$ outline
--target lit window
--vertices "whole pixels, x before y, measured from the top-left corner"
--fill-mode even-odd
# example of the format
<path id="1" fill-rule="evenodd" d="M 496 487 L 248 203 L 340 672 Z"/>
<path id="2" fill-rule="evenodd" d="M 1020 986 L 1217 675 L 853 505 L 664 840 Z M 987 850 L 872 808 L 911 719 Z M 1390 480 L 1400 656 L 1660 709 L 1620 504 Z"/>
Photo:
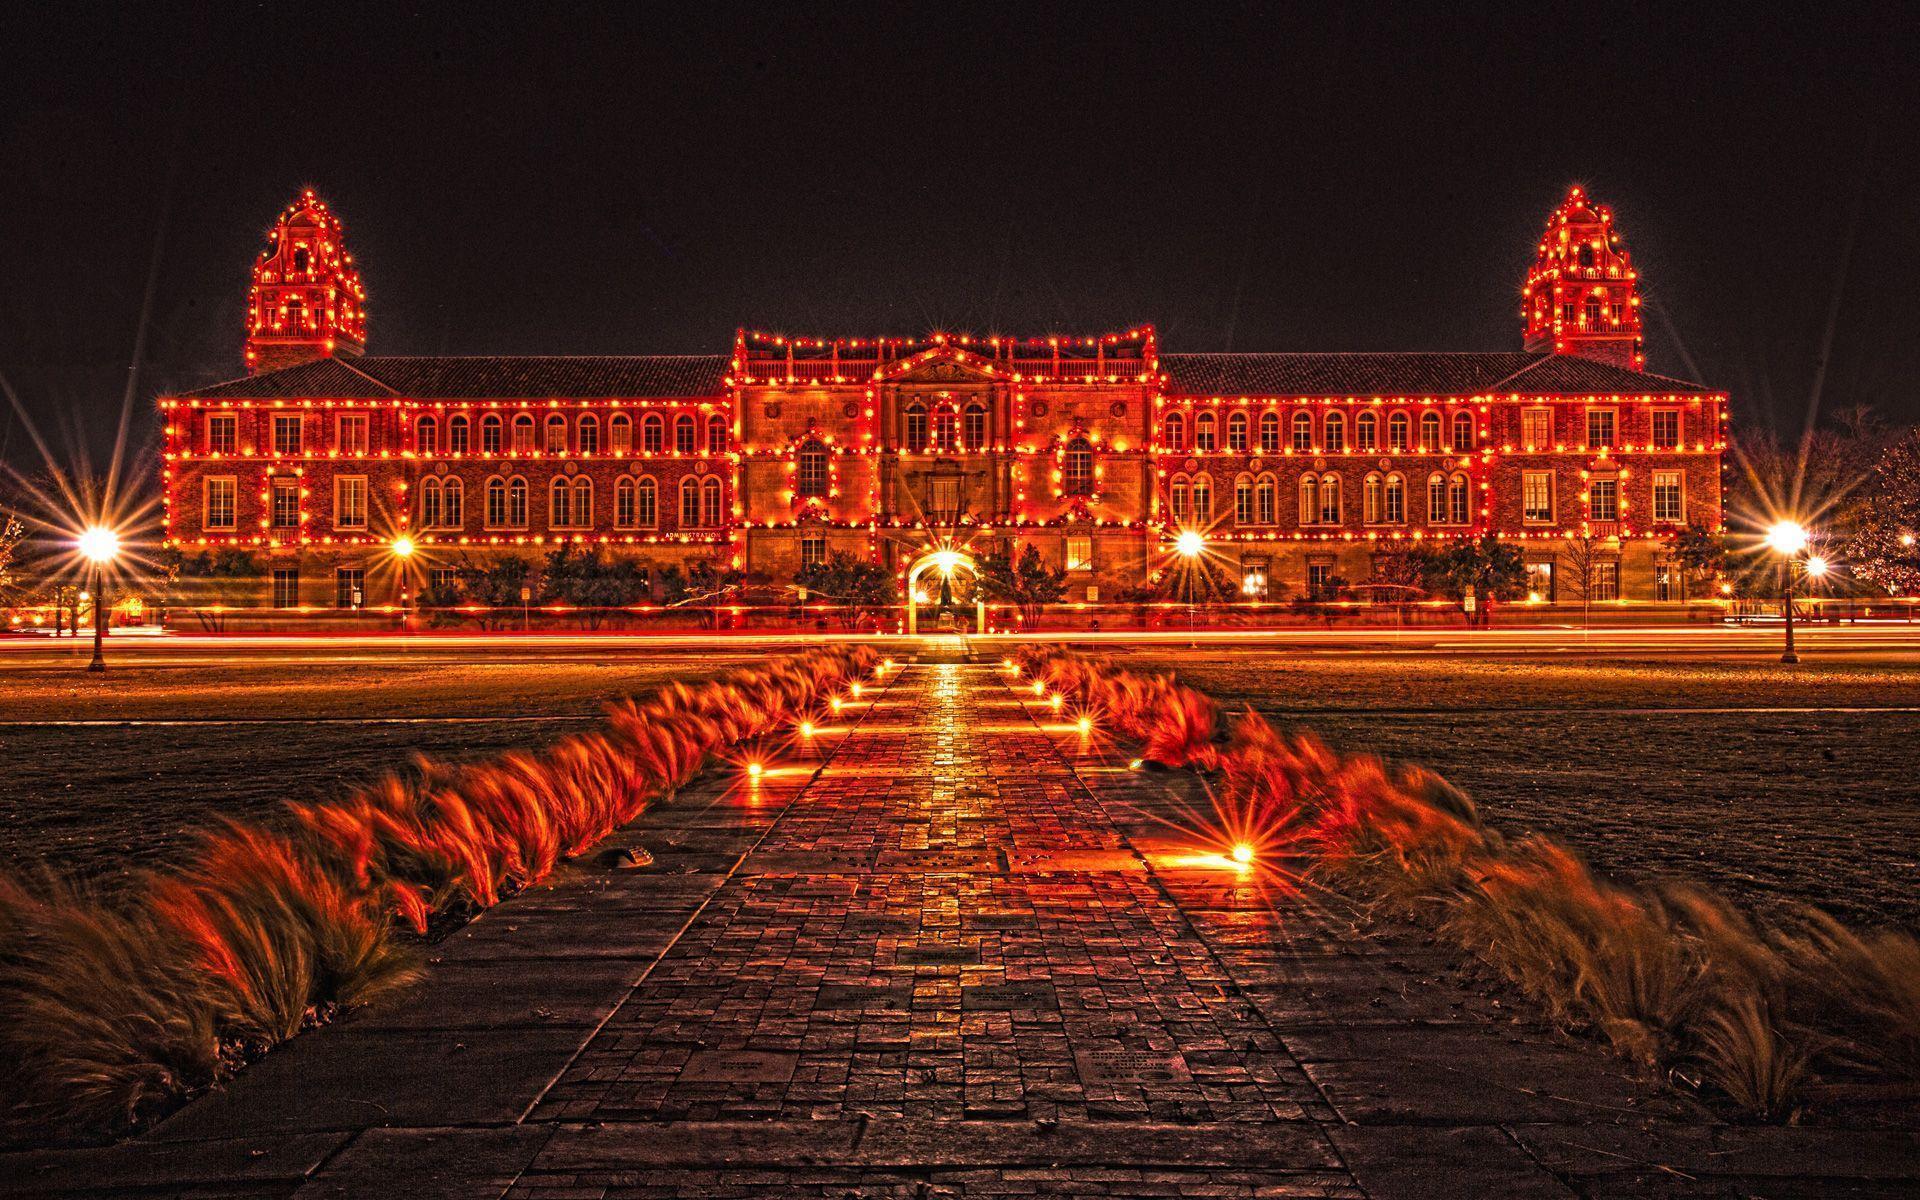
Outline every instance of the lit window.
<path id="1" fill-rule="evenodd" d="M 233 414 L 212 414 L 207 417 L 207 432 L 208 450 L 214 453 L 231 454 L 237 451 L 237 417 Z"/>
<path id="2" fill-rule="evenodd" d="M 1190 518 L 1190 480 L 1182 473 L 1173 477 L 1169 484 L 1169 508 L 1171 517 L 1176 524 L 1184 526 Z"/>
<path id="3" fill-rule="evenodd" d="M 283 457 L 296 456 L 302 453 L 302 417 L 296 414 L 276 414 L 273 419 L 273 445 L 275 455 Z"/>
<path id="4" fill-rule="evenodd" d="M 1067 571 L 1090 571 L 1092 567 L 1092 540 L 1089 536 L 1075 535 L 1065 538 L 1065 566 Z"/>
<path id="5" fill-rule="evenodd" d="M 335 528 L 348 529 L 364 529 L 367 524 L 367 479 L 363 476 L 341 476 L 335 478 Z"/>
<path id="6" fill-rule="evenodd" d="M 579 454 L 588 456 L 597 454 L 599 450 L 599 423 L 596 417 L 591 414 L 583 414 L 579 419 L 576 435 Z"/>
<path id="7" fill-rule="evenodd" d="M 337 450 L 343 454 L 366 454 L 369 448 L 369 420 L 367 414 L 340 414 L 337 418 Z"/>
<path id="8" fill-rule="evenodd" d="M 1442 421 L 1440 415 L 1435 412 L 1429 411 L 1422 414 L 1420 421 L 1420 448 L 1422 452 L 1432 453 L 1441 450 L 1441 441 Z"/>
<path id="9" fill-rule="evenodd" d="M 1591 591 L 1591 599 L 1596 602 L 1617 601 L 1620 597 L 1619 562 L 1612 560 L 1594 563 Z"/>
<path id="10" fill-rule="evenodd" d="M 626 455 L 632 452 L 632 427 L 631 418 L 624 414 L 615 414 L 609 422 L 610 445 L 611 451 L 617 455 Z"/>
<path id="11" fill-rule="evenodd" d="M 1197 416 L 1195 424 L 1195 449 L 1200 452 L 1214 452 L 1217 447 L 1217 416 L 1211 412 L 1203 412 Z"/>
<path id="12" fill-rule="evenodd" d="M 1243 454 L 1248 448 L 1248 434 L 1249 424 L 1247 415 L 1243 412 L 1235 412 L 1229 418 L 1227 426 L 1227 445 L 1230 452 Z"/>
<path id="13" fill-rule="evenodd" d="M 1166 414 L 1163 423 L 1163 433 L 1162 440 L 1165 451 L 1177 453 L 1184 452 L 1186 448 L 1186 420 L 1184 414 L 1176 412 Z"/>
<path id="14" fill-rule="evenodd" d="M 802 567 L 823 564 L 826 557 L 826 543 L 824 537 L 816 535 L 803 536 L 800 545 L 800 561 Z"/>
<path id="15" fill-rule="evenodd" d="M 1684 494 L 1682 473 L 1677 471 L 1654 471 L 1653 476 L 1653 519 L 1657 522 L 1678 524 L 1684 522 Z"/>
<path id="16" fill-rule="evenodd" d="M 1613 522 L 1618 520 L 1619 506 L 1618 481 L 1611 479 L 1593 479 L 1589 486 L 1589 520 L 1596 522 Z"/>
<path id="17" fill-rule="evenodd" d="M 1522 410 L 1522 445 L 1532 448 L 1546 448 L 1554 445 L 1553 432 L 1552 409 L 1544 407 L 1532 407 Z"/>
<path id="18" fill-rule="evenodd" d="M 723 490 L 720 478 L 708 475 L 702 486 L 702 521 L 707 527 L 716 528 L 723 524 Z"/>
<path id="19" fill-rule="evenodd" d="M 1405 508 L 1405 479 L 1397 473 L 1386 477 L 1384 492 L 1384 521 L 1389 524 L 1402 524 L 1406 523 Z"/>
<path id="20" fill-rule="evenodd" d="M 1428 482 L 1428 517 L 1429 523 L 1439 524 L 1448 522 L 1447 490 L 1447 480 L 1442 474 L 1432 474 Z"/>
<path id="21" fill-rule="evenodd" d="M 1523 521 L 1530 523 L 1551 523 L 1554 519 L 1553 473 L 1549 471 L 1524 471 L 1522 477 Z"/>
<path id="22" fill-rule="evenodd" d="M 270 520 L 273 527 L 279 529 L 294 529 L 300 525 L 300 486 L 296 480 L 275 478 L 270 486 Z"/>
<path id="23" fill-rule="evenodd" d="M 1296 411 L 1292 419 L 1291 440 L 1292 449 L 1296 452 L 1307 452 L 1313 448 L 1313 423 L 1311 414 L 1304 410 Z"/>
<path id="24" fill-rule="evenodd" d="M 1326 525 L 1338 525 L 1342 519 L 1342 490 L 1339 476 L 1332 474 L 1322 475 L 1319 486 L 1319 523 Z"/>
<path id="25" fill-rule="evenodd" d="M 1262 474 L 1255 482 L 1255 510 L 1257 523 L 1263 525 L 1274 525 L 1277 520 L 1277 479 L 1271 474 Z"/>
<path id="26" fill-rule="evenodd" d="M 1210 476 L 1202 474 L 1193 478 L 1191 495 L 1192 515 L 1194 520 L 1203 524 L 1212 521 L 1212 482 Z"/>
<path id="27" fill-rule="evenodd" d="M 1064 455 L 1063 490 L 1067 495 L 1090 495 L 1094 492 L 1095 476 L 1094 457 L 1090 443 L 1086 439 L 1076 437 L 1067 444 Z"/>
<path id="28" fill-rule="evenodd" d="M 1269 454 L 1277 453 L 1280 449 L 1280 419 L 1277 412 L 1268 411 L 1261 414 L 1259 422 L 1259 446 L 1262 453 Z"/>
<path id="29" fill-rule="evenodd" d="M 1527 577 L 1528 599 L 1551 604 L 1555 600 L 1554 585 L 1554 564 L 1550 561 L 1533 561 L 1525 564 Z"/>
<path id="30" fill-rule="evenodd" d="M 1368 410 L 1358 415 L 1356 419 L 1355 437 L 1356 449 L 1363 452 L 1372 452 L 1378 447 L 1378 415 Z"/>
<path id="31" fill-rule="evenodd" d="M 205 503 L 203 525 L 207 530 L 233 530 L 237 523 L 237 478 L 229 477 L 208 477 L 205 482 Z"/>

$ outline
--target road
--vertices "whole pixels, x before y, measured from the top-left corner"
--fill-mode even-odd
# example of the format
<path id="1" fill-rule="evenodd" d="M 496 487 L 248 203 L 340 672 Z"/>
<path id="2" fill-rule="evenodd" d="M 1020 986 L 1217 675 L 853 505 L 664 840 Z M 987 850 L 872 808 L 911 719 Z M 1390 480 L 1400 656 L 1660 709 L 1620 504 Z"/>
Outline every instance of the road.
<path id="1" fill-rule="evenodd" d="M 827 641 L 862 640 L 907 652 L 919 644 L 917 639 L 875 635 L 698 633 L 654 635 L 572 633 L 525 635 L 114 635 L 106 646 L 110 666 L 276 663 L 468 662 L 473 661 L 572 662 L 758 652 L 779 653 Z M 1314 628 L 1102 632 L 1064 631 L 969 638 L 976 649 L 1029 641 L 1062 641 L 1101 647 L 1144 646 L 1171 650 L 1193 645 L 1209 653 L 1236 647 L 1326 653 L 1441 655 L 1669 657 L 1759 660 L 1780 655 L 1783 634 L 1778 626 L 1695 626 L 1600 627 L 1516 626 L 1489 630 Z M 1920 625 L 1892 623 L 1802 627 L 1796 631 L 1799 652 L 1810 661 L 1920 663 Z M 0 638 L 0 672 L 84 664 L 91 652 L 90 639 Z"/>

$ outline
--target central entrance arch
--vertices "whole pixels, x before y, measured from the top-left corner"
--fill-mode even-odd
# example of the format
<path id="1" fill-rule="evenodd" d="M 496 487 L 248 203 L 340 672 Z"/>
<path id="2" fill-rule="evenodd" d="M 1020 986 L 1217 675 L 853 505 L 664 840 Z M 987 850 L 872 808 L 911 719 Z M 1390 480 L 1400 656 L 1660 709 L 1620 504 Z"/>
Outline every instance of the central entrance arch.
<path id="1" fill-rule="evenodd" d="M 930 571 L 936 572 L 942 579 L 950 579 L 962 570 L 976 582 L 974 602 L 976 632 L 985 632 L 985 608 L 984 597 L 978 585 L 978 565 L 973 556 L 964 550 L 951 547 L 942 547 L 925 551 L 912 562 L 907 571 L 905 592 L 906 632 L 909 636 L 917 636 L 917 594 L 920 578 Z"/>

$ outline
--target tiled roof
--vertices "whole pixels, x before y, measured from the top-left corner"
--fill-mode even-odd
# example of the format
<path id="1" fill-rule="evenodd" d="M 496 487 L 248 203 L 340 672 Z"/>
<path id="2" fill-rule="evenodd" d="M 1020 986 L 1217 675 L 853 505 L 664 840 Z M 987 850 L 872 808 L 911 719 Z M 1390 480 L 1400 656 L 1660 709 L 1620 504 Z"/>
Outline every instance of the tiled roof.
<path id="1" fill-rule="evenodd" d="M 1499 393 L 1703 393 L 1709 390 L 1694 384 L 1568 356 L 1519 352 L 1388 353 L 1226 353 L 1162 354 L 1161 367 L 1170 376 L 1169 394 L 1211 396 L 1284 396 L 1469 395 Z"/>
<path id="2" fill-rule="evenodd" d="M 369 357 L 347 360 L 325 359 L 224 383 L 187 394 L 192 399 L 265 398 L 370 398 L 483 399 L 681 397 L 724 395 L 724 378 L 729 361 L 726 355 L 671 356 L 603 356 Z"/>

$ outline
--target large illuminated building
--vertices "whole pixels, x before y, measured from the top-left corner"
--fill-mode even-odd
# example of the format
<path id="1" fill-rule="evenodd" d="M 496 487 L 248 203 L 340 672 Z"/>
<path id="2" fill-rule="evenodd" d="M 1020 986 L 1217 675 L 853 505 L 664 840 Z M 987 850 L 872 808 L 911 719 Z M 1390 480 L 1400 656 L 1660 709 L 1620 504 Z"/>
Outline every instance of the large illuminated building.
<path id="1" fill-rule="evenodd" d="M 1110 599 L 1165 566 L 1179 532 L 1196 529 L 1244 597 L 1297 597 L 1378 578 L 1379 558 L 1414 545 L 1495 533 L 1524 551 L 1540 599 L 1565 601 L 1568 546 L 1584 546 L 1583 600 L 1682 600 L 1681 574 L 1669 560 L 1671 536 L 1688 525 L 1720 527 L 1724 393 L 1644 372 L 1636 273 L 1610 213 L 1575 188 L 1551 216 L 1522 290 L 1523 348 L 1505 353 L 1182 353 L 1162 348 L 1151 326 L 1095 336 L 798 337 L 742 330 L 722 355 L 611 357 L 367 357 L 366 298 L 339 220 L 309 191 L 280 215 L 254 268 L 243 378 L 164 400 L 167 539 L 188 553 L 239 548 L 262 562 L 258 603 L 296 609 L 392 603 L 406 576 L 379 570 L 397 542 L 414 549 L 421 582 L 510 553 L 532 558 L 569 542 L 641 558 L 656 568 L 710 556 L 777 584 L 808 560 L 842 549 L 904 570 L 935 544 L 981 551 L 1027 542 L 1068 569 L 1069 600 Z"/>

